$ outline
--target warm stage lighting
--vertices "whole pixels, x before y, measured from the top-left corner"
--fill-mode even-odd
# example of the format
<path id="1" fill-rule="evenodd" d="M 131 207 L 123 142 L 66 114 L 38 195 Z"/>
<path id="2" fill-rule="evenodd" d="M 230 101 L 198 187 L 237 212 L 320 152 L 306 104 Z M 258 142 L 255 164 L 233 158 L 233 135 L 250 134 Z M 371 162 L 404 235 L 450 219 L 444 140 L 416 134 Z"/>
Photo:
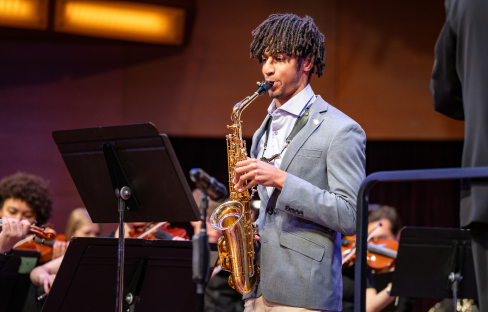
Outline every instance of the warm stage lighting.
<path id="1" fill-rule="evenodd" d="M 56 3 L 56 12 L 54 29 L 57 31 L 92 36 L 162 44 L 181 45 L 184 39 L 185 13 L 185 9 L 167 7 L 133 2 L 119 1 L 93 1 L 71 0 L 58 0 Z"/>
<path id="2" fill-rule="evenodd" d="M 4 26 L 25 28 L 46 29 L 47 25 L 48 0 L 0 0 L 0 25 Z"/>

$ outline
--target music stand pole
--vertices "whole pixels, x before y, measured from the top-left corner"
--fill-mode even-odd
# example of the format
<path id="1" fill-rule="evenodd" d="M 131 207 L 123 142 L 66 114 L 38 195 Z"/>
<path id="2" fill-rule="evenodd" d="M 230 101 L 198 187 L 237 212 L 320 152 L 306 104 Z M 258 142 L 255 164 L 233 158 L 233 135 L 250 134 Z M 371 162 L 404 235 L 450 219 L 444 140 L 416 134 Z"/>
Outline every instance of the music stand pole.
<path id="1" fill-rule="evenodd" d="M 116 312 L 122 312 L 123 304 L 123 292 L 124 270 L 124 259 L 125 231 L 124 214 L 126 207 L 126 202 L 131 196 L 131 190 L 128 186 L 123 186 L 120 192 L 117 190 L 118 205 L 119 219 L 119 226 L 118 249 L 117 278 L 117 284 L 116 307 Z"/>

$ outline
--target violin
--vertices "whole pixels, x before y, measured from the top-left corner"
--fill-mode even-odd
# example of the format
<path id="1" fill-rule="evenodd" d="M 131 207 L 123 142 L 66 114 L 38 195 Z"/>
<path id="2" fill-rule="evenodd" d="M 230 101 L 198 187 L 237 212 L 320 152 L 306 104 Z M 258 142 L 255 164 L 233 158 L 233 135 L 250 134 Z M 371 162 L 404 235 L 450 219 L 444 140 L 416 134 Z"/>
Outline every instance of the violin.
<path id="1" fill-rule="evenodd" d="M 398 242 L 391 240 L 385 239 L 381 239 L 368 243 L 367 262 L 368 267 L 373 270 L 373 272 L 378 274 L 390 272 L 394 269 L 395 260 L 397 256 L 398 248 Z"/>
<path id="2" fill-rule="evenodd" d="M 379 274 L 393 271 L 398 249 L 398 243 L 393 240 L 389 240 L 385 239 L 372 241 L 371 240 L 377 229 L 381 226 L 381 222 L 378 222 L 368 234 L 367 243 L 367 264 L 368 268 Z M 341 242 L 342 262 L 343 268 L 352 266 L 354 264 L 356 253 L 356 249 L 355 245 L 356 241 L 356 236 L 346 236 L 342 238 Z"/>
<path id="3" fill-rule="evenodd" d="M 37 225 L 37 221 L 34 221 L 31 225 L 31 226 L 30 230 L 28 234 L 34 234 L 33 238 L 37 237 L 45 241 L 51 241 L 55 239 L 56 233 L 53 229 L 49 228 L 45 229 L 44 226 L 38 227 Z M 0 227 L 2 227 L 2 221 L 0 218 Z"/>
<path id="4" fill-rule="evenodd" d="M 52 246 L 56 237 L 57 237 L 55 230 L 51 228 L 46 228 L 43 226 L 39 227 L 35 224 L 38 222 L 34 222 L 31 226 L 29 233 L 34 235 L 31 237 L 27 237 L 20 241 L 15 245 L 13 249 L 36 250 L 40 252 L 39 263 L 44 263 L 51 260 L 52 256 Z M 2 222 L 0 219 L 0 226 L 2 226 Z"/>
<path id="5" fill-rule="evenodd" d="M 154 222 L 151 222 L 141 227 L 135 227 L 129 231 L 129 236 L 132 238 L 160 239 L 168 235 L 164 234 L 167 233 L 175 237 L 180 237 L 185 239 L 189 239 L 185 229 L 181 228 L 173 227 L 167 222 L 162 222 L 158 223 Z M 166 233 L 160 233 L 164 231 Z"/>
<path id="6" fill-rule="evenodd" d="M 378 274 L 390 272 L 394 269 L 395 260 L 397 256 L 398 244 L 395 240 L 380 239 L 382 240 L 369 241 L 367 247 L 367 267 Z M 345 236 L 341 241 L 341 247 L 343 263 L 343 268 L 352 266 L 355 261 L 355 236 Z"/>

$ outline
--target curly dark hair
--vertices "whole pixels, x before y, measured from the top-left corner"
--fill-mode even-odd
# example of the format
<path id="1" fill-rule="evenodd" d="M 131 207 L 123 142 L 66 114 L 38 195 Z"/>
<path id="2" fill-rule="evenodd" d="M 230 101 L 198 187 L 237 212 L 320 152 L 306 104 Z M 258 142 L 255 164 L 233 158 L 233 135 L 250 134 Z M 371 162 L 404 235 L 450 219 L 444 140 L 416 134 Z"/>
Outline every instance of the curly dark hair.
<path id="1" fill-rule="evenodd" d="M 49 183 L 40 177 L 22 172 L 18 172 L 10 176 L 3 178 L 0 182 L 0 207 L 3 207 L 5 200 L 12 198 L 24 201 L 35 211 L 37 220 L 40 225 L 44 224 L 50 217 L 52 209 L 51 205 L 52 203 L 52 197 L 48 189 Z"/>
<path id="2" fill-rule="evenodd" d="M 264 52 L 271 56 L 275 56 L 279 53 L 286 53 L 288 56 L 295 55 L 299 57 L 299 64 L 310 54 L 310 62 L 313 66 L 310 72 L 309 79 L 314 72 L 320 77 L 323 73 L 323 68 L 325 65 L 325 56 L 324 35 L 321 33 L 311 17 L 307 16 L 301 18 L 294 14 L 273 14 L 252 32 L 254 39 L 251 45 L 251 58 L 257 58 L 260 63 L 263 62 L 261 58 Z"/>

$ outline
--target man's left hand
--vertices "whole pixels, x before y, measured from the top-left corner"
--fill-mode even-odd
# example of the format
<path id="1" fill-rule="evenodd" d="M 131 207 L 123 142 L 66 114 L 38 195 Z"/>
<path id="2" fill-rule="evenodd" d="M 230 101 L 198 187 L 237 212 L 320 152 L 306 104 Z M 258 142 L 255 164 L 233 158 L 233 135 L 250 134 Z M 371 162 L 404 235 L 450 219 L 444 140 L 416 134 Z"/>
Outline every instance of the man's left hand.
<path id="1" fill-rule="evenodd" d="M 233 182 L 235 185 L 234 187 L 237 191 L 242 192 L 250 188 L 255 185 L 259 185 L 267 187 L 274 187 L 280 190 L 282 190 L 287 174 L 287 172 L 281 170 L 274 166 L 259 160 L 248 158 L 247 160 L 241 161 L 236 164 L 234 172 L 234 177 Z M 244 183 L 248 180 L 250 180 L 245 186 Z"/>

